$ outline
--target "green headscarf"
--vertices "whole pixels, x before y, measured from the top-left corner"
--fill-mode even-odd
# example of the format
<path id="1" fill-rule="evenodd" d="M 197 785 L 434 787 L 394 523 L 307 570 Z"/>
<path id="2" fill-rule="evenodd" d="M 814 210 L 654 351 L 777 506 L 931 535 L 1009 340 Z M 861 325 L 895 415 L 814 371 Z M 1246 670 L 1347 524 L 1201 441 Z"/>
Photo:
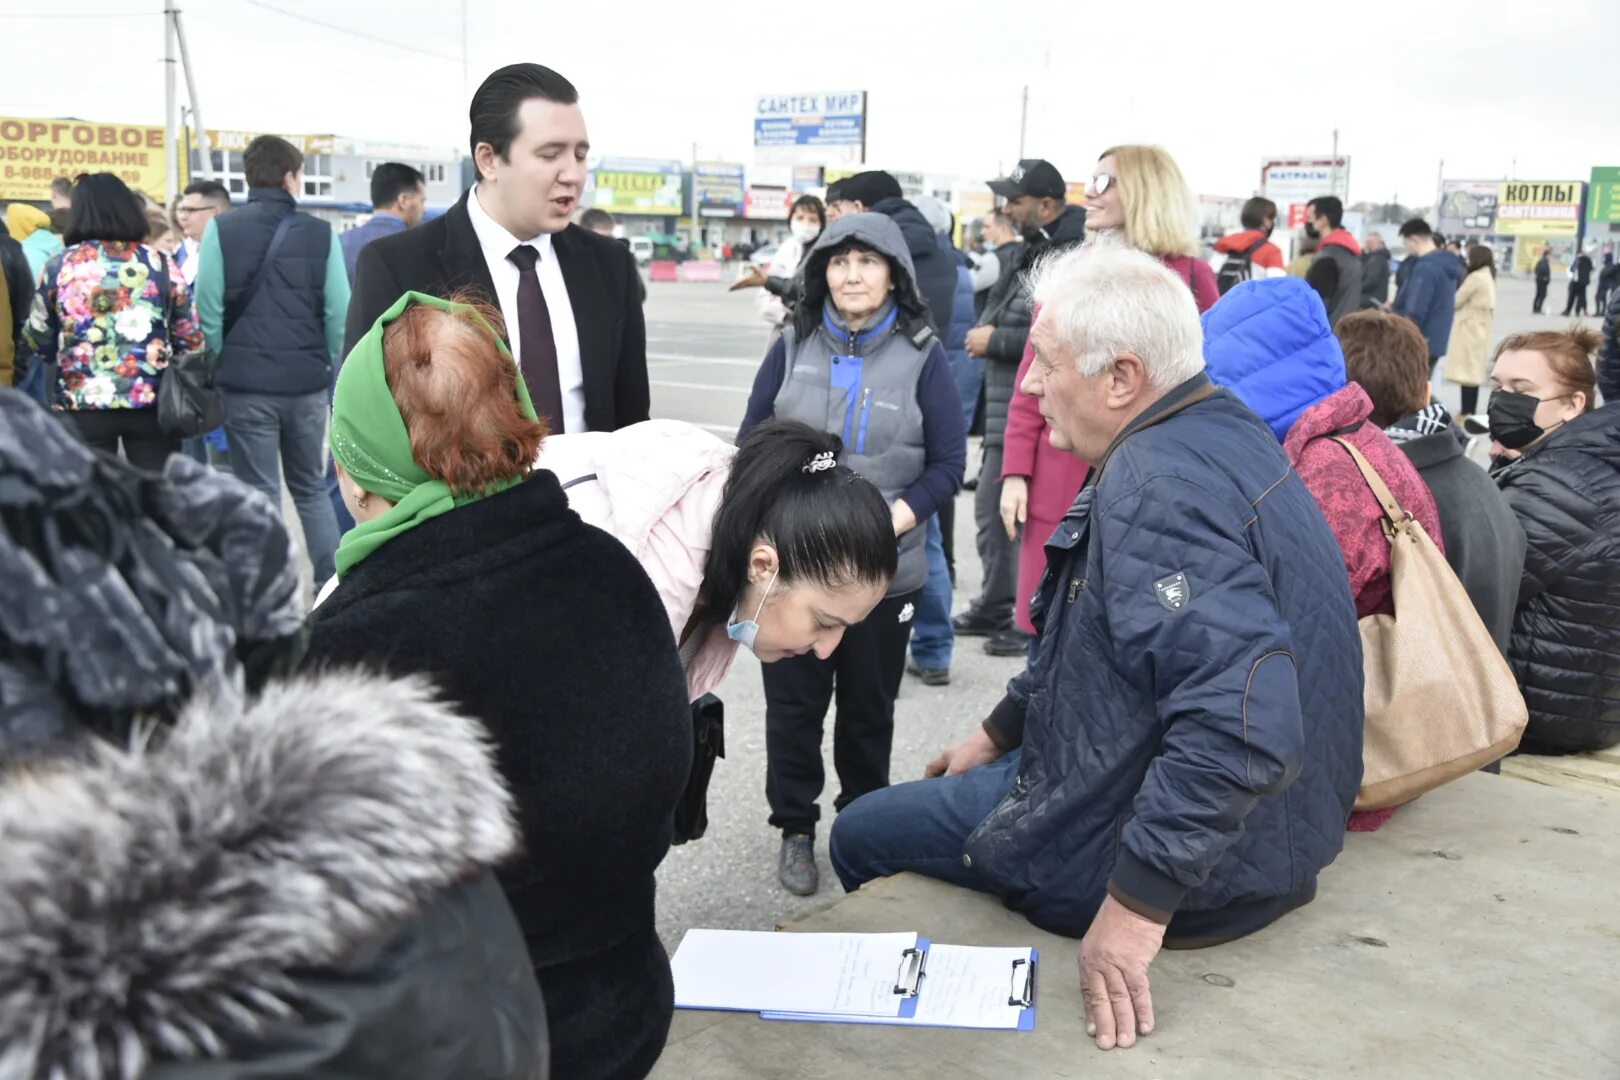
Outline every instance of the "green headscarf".
<path id="1" fill-rule="evenodd" d="M 333 455 L 361 488 L 394 504 L 389 511 L 344 533 L 334 559 L 339 578 L 384 544 L 421 523 L 463 505 L 511 487 L 524 478 L 516 474 L 483 492 L 455 495 L 445 482 L 433 478 L 415 461 L 407 428 L 386 378 L 383 343 L 385 328 L 413 304 L 424 304 L 455 315 L 471 310 L 480 323 L 484 322 L 472 308 L 420 293 L 408 291 L 378 319 L 345 359 L 335 389 L 329 442 Z M 537 420 L 523 377 L 515 378 L 516 396 L 525 417 Z M 491 328 L 502 356 L 510 360 L 509 350 Z"/>

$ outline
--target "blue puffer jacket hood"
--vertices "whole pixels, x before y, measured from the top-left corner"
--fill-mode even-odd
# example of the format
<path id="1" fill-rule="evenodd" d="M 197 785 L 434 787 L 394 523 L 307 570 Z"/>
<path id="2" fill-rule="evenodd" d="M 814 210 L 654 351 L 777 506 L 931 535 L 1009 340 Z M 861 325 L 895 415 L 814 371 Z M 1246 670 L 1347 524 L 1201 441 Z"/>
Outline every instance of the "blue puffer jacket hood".
<path id="1" fill-rule="evenodd" d="M 1318 294 L 1305 281 L 1294 278 L 1271 278 L 1240 283 L 1203 316 L 1204 353 L 1208 375 L 1215 384 L 1229 388 L 1266 422 L 1280 442 L 1305 410 L 1346 386 L 1347 380 L 1342 350 L 1329 325 L 1326 310 Z"/>

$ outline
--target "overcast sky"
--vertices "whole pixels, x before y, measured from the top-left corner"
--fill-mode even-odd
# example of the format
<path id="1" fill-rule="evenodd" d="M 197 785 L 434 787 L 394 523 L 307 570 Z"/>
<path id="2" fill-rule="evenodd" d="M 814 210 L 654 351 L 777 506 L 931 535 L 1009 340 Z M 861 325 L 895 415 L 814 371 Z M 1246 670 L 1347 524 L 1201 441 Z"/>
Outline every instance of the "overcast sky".
<path id="1" fill-rule="evenodd" d="M 1256 0 L 1006 4 L 950 1 L 800 6 L 726 0 L 620 0 L 595 4 L 466 0 L 471 83 L 501 64 L 528 59 L 554 67 L 577 83 L 594 147 L 607 155 L 686 158 L 750 161 L 752 102 L 759 93 L 862 89 L 870 93 L 868 159 L 885 167 L 989 177 L 1017 159 L 1020 87 L 1030 85 L 1028 154 L 1050 158 L 1069 179 L 1087 177 L 1100 150 L 1120 142 L 1157 142 L 1170 150 L 1200 194 L 1250 195 L 1265 155 L 1327 152 L 1337 126 L 1341 152 L 1352 155 L 1351 199 L 1430 204 L 1441 159 L 1449 179 L 1507 177 L 1527 179 L 1585 179 L 1592 164 L 1620 165 L 1620 104 L 1612 59 L 1598 53 L 1620 41 L 1620 1 L 1572 0 L 1543 5 L 1426 0 L 1362 0 L 1333 6 Z M 193 0 L 182 4 L 207 124 L 218 129 L 321 133 L 452 147 L 466 145 L 461 20 L 456 0 L 276 0 L 273 6 L 445 57 L 365 41 L 241 0 Z M 44 0 L 0 0 L 0 114 L 156 123 L 162 120 L 161 16 L 154 0 L 53 5 Z M 20 19 L 17 14 L 101 10 L 119 18 Z M 1337 10 L 1346 22 L 1318 22 L 1320 10 Z M 72 45 L 115 34 L 86 52 Z"/>

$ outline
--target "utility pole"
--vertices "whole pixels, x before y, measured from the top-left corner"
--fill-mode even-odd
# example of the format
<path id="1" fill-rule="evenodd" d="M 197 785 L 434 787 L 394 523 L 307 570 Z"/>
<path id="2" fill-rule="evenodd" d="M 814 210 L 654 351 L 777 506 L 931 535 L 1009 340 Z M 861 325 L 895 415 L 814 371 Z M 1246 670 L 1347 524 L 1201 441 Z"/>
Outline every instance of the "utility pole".
<path id="1" fill-rule="evenodd" d="M 191 63 L 179 8 L 168 9 L 169 29 L 173 40 L 178 46 L 181 63 L 184 72 L 190 104 L 190 114 L 195 133 L 196 145 L 199 152 L 200 174 L 206 178 L 214 178 L 210 141 L 201 115 L 198 89 Z M 178 182 L 178 171 L 171 165 L 170 175 Z M 173 77 L 173 64 L 169 66 L 171 85 Z"/>
<path id="2" fill-rule="evenodd" d="M 1029 97 L 1029 88 L 1027 84 L 1022 87 L 1022 94 L 1018 159 L 1023 160 L 1025 153 L 1027 125 L 1027 117 Z"/>
<path id="3" fill-rule="evenodd" d="M 164 10 L 164 67 L 165 85 L 164 130 L 166 165 L 166 190 L 165 207 L 173 207 L 179 190 L 179 157 L 177 115 L 177 88 L 174 21 L 175 11 L 171 5 Z"/>
<path id="4" fill-rule="evenodd" d="M 1338 153 L 1339 131 L 1336 127 L 1332 132 L 1332 143 L 1330 185 L 1330 194 L 1338 195 L 1339 170 L 1338 165 L 1339 158 Z"/>

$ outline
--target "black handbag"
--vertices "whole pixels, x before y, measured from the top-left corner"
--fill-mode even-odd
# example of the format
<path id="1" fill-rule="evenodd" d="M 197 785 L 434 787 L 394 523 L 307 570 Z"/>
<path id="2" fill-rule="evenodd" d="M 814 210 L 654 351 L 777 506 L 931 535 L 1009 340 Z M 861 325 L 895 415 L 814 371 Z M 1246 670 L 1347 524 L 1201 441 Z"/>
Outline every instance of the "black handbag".
<path id="1" fill-rule="evenodd" d="M 223 398 L 215 386 L 215 359 L 205 350 L 171 354 L 159 385 L 157 400 L 158 424 L 164 434 L 174 438 L 192 438 L 200 436 L 221 426 L 224 420 Z M 158 272 L 166 325 L 173 325 L 168 317 L 172 299 L 167 256 L 162 256 Z"/>
<path id="2" fill-rule="evenodd" d="M 672 843 L 678 845 L 703 837 L 708 825 L 706 799 L 716 760 L 724 757 L 723 702 L 713 694 L 706 694 L 691 705 L 693 732 L 693 759 L 687 785 L 676 808 Z"/>

